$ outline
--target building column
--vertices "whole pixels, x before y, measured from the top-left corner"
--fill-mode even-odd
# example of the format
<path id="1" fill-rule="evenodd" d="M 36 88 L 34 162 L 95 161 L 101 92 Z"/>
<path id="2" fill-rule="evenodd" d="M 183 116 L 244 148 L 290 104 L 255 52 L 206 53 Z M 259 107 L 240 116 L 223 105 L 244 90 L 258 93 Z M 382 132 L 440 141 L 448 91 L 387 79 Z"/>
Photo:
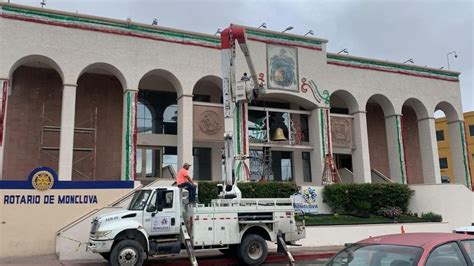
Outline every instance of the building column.
<path id="1" fill-rule="evenodd" d="M 424 182 L 426 184 L 437 184 L 441 183 L 441 178 L 439 162 L 439 158 L 437 144 L 435 122 L 435 117 L 428 117 L 418 120 L 419 136 L 420 148 L 422 163 L 422 167 Z"/>
<path id="2" fill-rule="evenodd" d="M 449 138 L 449 144 L 451 151 L 453 174 L 455 178 L 455 183 L 465 185 L 470 189 L 470 174 L 469 161 L 467 151 L 467 147 L 464 124 L 464 121 L 460 120 L 456 121 L 448 122 Z"/>
<path id="3" fill-rule="evenodd" d="M 386 117 L 385 119 L 386 133 L 389 163 L 390 173 L 390 178 L 395 182 L 405 184 L 407 183 L 406 167 L 405 162 L 405 155 L 404 151 L 402 130 L 401 115 L 399 114 L 395 114 Z"/>
<path id="4" fill-rule="evenodd" d="M 136 162 L 137 140 L 137 112 L 138 90 L 127 90 L 124 92 L 123 107 L 123 126 L 122 161 L 123 163 L 121 180 L 130 181 L 135 179 L 136 168 L 137 160 Z"/>
<path id="5" fill-rule="evenodd" d="M 180 168 L 186 162 L 192 164 L 193 162 L 193 157 L 192 153 L 193 145 L 193 100 L 192 95 L 182 95 L 178 97 L 178 142 L 177 140 L 178 168 Z"/>
<path id="6" fill-rule="evenodd" d="M 354 183 L 371 183 L 371 171 L 369 149 L 368 135 L 367 130 L 367 126 L 366 111 L 359 111 L 352 114 L 353 116 L 353 141 L 355 149 L 352 152 L 352 160 L 354 179 Z"/>
<path id="7" fill-rule="evenodd" d="M 330 139 L 329 108 L 317 108 L 312 110 L 308 122 L 310 130 L 310 136 L 309 142 L 313 145 L 314 149 L 311 153 L 311 165 L 312 183 L 318 186 L 322 185 L 322 176 L 324 165 L 325 155 L 329 153 L 331 149 L 330 144 Z"/>
<path id="8" fill-rule="evenodd" d="M 62 181 L 72 181 L 73 156 L 74 132 L 75 114 L 76 93 L 77 85 L 75 84 L 64 84 L 62 97 L 61 114 L 60 144 L 59 157 L 59 162 L 58 179 Z"/>
<path id="9" fill-rule="evenodd" d="M 6 128 L 5 124 L 6 122 L 6 116 L 8 100 L 9 90 L 9 80 L 5 78 L 0 78 L 0 135 L 0 180 L 3 179 L 3 165 L 5 136 Z"/>

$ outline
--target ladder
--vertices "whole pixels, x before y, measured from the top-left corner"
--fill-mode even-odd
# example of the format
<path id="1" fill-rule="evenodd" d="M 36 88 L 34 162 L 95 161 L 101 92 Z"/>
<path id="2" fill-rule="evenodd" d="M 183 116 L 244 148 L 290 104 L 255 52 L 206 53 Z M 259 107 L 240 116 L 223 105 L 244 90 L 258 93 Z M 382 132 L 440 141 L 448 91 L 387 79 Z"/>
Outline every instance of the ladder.
<path id="1" fill-rule="evenodd" d="M 262 175 L 261 180 L 269 180 L 272 175 L 273 177 L 272 164 L 272 159 L 271 148 L 269 147 L 263 147 L 263 154 L 262 171 Z"/>
<path id="2" fill-rule="evenodd" d="M 342 183 L 342 181 L 340 176 L 337 170 L 337 168 L 331 155 L 332 154 L 327 154 L 325 160 L 324 168 L 322 178 L 322 185 L 326 185 L 336 183 Z"/>
<path id="3" fill-rule="evenodd" d="M 198 266 L 197 260 L 195 255 L 194 253 L 194 249 L 192 243 L 192 241 L 187 230 L 186 226 L 183 223 L 181 226 L 181 237 L 184 241 L 188 255 L 189 260 L 192 266 Z"/>

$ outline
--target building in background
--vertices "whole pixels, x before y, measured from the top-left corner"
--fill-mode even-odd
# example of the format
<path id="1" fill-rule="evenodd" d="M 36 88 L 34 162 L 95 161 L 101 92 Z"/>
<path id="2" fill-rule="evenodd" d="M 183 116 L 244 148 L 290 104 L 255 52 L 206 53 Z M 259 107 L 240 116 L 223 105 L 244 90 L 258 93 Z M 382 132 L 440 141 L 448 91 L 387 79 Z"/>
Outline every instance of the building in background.
<path id="1" fill-rule="evenodd" d="M 49 166 L 57 171 L 60 180 L 137 180 L 148 181 L 169 175 L 169 169 L 177 169 L 184 162 L 192 162 L 195 179 L 201 180 L 220 180 L 222 175 L 223 124 L 221 50 L 219 36 L 126 21 L 23 6 L 0 2 L 0 31 L 4 37 L 0 42 L 0 82 L 2 89 L 0 165 L 0 180 L 25 180 L 31 170 L 39 166 Z M 245 121 L 238 125 L 246 127 L 250 140 L 247 149 L 252 158 L 247 169 L 249 178 L 282 181 L 294 181 L 300 185 L 321 185 L 325 154 L 332 154 L 345 182 L 369 183 L 384 180 L 408 184 L 432 184 L 441 183 L 434 114 L 439 109 L 447 116 L 451 157 L 450 167 L 457 183 L 470 187 L 469 168 L 466 164 L 467 150 L 462 141 L 464 137 L 459 72 L 326 52 L 327 40 L 247 27 L 246 33 L 256 70 L 268 93 L 248 105 Z M 237 51 L 236 65 L 238 76 L 248 71 L 241 52 Z"/>
<path id="2" fill-rule="evenodd" d="M 436 119 L 436 135 L 438 146 L 439 161 L 442 181 L 445 182 L 456 183 L 457 176 L 454 175 L 452 164 L 452 160 L 449 137 L 448 129 L 448 125 L 446 117 Z M 470 163 L 471 175 L 471 181 L 472 179 L 472 169 L 474 169 L 474 111 L 464 113 L 464 119 L 466 135 L 466 141 L 469 155 L 467 159 L 467 163 Z"/>

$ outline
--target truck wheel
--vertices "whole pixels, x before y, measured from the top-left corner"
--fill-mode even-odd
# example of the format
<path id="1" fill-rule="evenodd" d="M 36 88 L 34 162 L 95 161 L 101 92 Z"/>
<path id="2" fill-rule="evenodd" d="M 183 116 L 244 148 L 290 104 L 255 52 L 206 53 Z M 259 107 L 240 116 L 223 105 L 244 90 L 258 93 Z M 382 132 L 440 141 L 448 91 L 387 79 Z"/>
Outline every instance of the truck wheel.
<path id="1" fill-rule="evenodd" d="M 110 261 L 110 252 L 103 252 L 105 253 L 100 253 L 100 254 L 105 260 Z"/>
<path id="2" fill-rule="evenodd" d="M 239 258 L 241 262 L 247 265 L 259 265 L 264 262 L 266 258 L 268 253 L 268 249 L 266 241 L 259 235 L 250 234 L 245 236 L 244 236 L 238 252 Z"/>
<path id="3" fill-rule="evenodd" d="M 144 250 L 142 246 L 137 241 L 128 239 L 127 240 L 123 240 L 119 242 L 114 246 L 110 255 L 110 262 L 112 266 L 133 265 L 137 265 L 141 266 L 144 261 Z"/>

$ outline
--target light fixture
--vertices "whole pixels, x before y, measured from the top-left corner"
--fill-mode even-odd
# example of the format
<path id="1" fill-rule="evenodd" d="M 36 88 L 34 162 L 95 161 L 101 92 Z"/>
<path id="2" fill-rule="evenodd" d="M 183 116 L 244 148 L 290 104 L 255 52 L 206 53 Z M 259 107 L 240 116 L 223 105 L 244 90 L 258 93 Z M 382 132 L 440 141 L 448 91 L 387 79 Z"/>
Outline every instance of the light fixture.
<path id="1" fill-rule="evenodd" d="M 267 29 L 265 28 L 267 28 L 266 23 L 262 23 L 258 28 L 258 29 L 263 28 Z"/>
<path id="2" fill-rule="evenodd" d="M 46 0 L 42 0 L 42 2 L 40 4 L 43 9 L 46 4 Z"/>
<path id="3" fill-rule="evenodd" d="M 455 59 L 456 58 L 458 57 L 456 51 L 452 51 L 448 53 L 447 54 L 447 58 L 448 70 L 450 70 L 450 68 L 449 55 L 454 54 Z"/>
<path id="4" fill-rule="evenodd" d="M 314 34 L 313 30 L 309 30 L 306 34 L 303 35 L 306 36 L 309 34 L 310 35 L 314 35 Z"/>
<path id="5" fill-rule="evenodd" d="M 295 29 L 291 26 L 287 27 L 284 31 L 283 29 L 282 33 L 286 33 L 284 32 L 289 31 L 293 29 Z"/>
<path id="6" fill-rule="evenodd" d="M 347 49 L 345 48 L 343 49 L 336 54 L 346 53 L 344 54 L 348 55 L 349 54 Z"/>
<path id="7" fill-rule="evenodd" d="M 410 63 L 414 63 L 413 58 L 412 60 L 411 58 L 407 60 L 402 63 L 405 64 L 409 62 Z"/>
<path id="8" fill-rule="evenodd" d="M 158 19 L 156 18 L 154 18 L 152 22 L 152 25 L 158 25 Z"/>
<path id="9" fill-rule="evenodd" d="M 443 65 L 442 67 L 438 68 L 441 70 L 444 69 Z"/>
<path id="10" fill-rule="evenodd" d="M 219 28 L 218 28 L 214 35 L 218 35 L 219 33 L 219 36 L 222 32 L 223 31 Z"/>

